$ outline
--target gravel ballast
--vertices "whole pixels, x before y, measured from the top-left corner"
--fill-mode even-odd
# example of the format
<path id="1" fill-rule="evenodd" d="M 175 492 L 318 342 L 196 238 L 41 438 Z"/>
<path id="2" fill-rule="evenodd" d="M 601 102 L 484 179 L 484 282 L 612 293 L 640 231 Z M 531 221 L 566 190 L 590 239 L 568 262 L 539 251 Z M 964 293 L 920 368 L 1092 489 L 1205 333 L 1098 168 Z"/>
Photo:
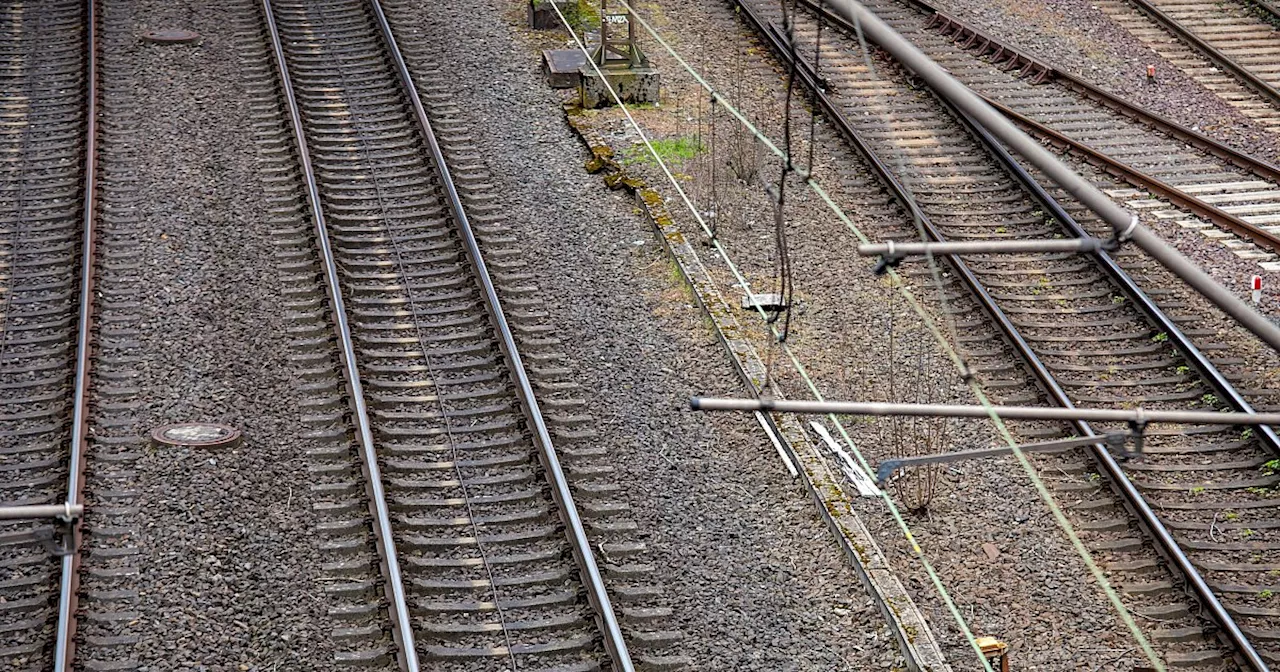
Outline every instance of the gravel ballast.
<path id="1" fill-rule="evenodd" d="M 1019 468 L 1010 459 L 958 464 L 947 470 L 941 491 L 926 515 L 910 516 L 909 522 L 974 632 L 995 635 L 1013 644 L 1015 664 L 1033 669 L 1078 669 L 1075 652 L 1088 648 L 1120 666 L 1132 655 L 1132 640 Z M 829 398 L 882 398 L 886 375 L 885 318 L 888 295 L 861 263 L 852 262 L 855 239 L 812 195 L 797 187 L 788 191 L 789 245 L 794 263 L 798 304 L 789 341 Z M 744 36 L 730 9 L 717 4 L 690 8 L 661 4 L 645 8 L 649 19 L 677 49 L 776 141 L 781 135 L 784 80 L 759 57 L 763 50 Z M 718 211 L 721 239 L 756 291 L 773 291 L 774 251 L 771 207 L 754 177 L 742 188 L 729 188 L 722 167 Z M 886 206 L 873 179 L 850 168 L 861 163 L 819 128 L 818 178 L 874 240 L 902 226 L 902 217 Z M 873 502 L 867 509 L 882 543 L 948 645 L 954 665 L 973 664 L 973 654 L 952 627 L 953 621 L 887 515 Z M 664 74 L 667 88 L 661 110 L 643 109 L 634 113 L 650 135 L 667 141 L 708 129 L 706 120 L 697 120 L 701 93 L 689 85 L 680 68 L 649 40 L 644 44 Z M 601 112 L 599 125 L 624 161 L 639 140 L 616 112 Z M 704 239 L 657 169 L 631 162 L 669 198 L 668 206 L 691 241 Z M 708 211 L 705 164 L 675 161 L 673 168 L 700 208 Z M 894 454 L 870 424 L 852 422 L 854 435 L 874 462 Z M 968 426 L 956 430 L 955 447 L 1000 443 L 988 427 Z M 706 263 L 724 280 L 720 290 L 735 300 L 741 293 L 713 250 L 701 245 Z M 789 395 L 808 396 L 803 383 L 781 362 L 775 369 Z M 1059 462 L 1047 462 L 1045 477 L 1054 485 L 1072 486 L 1085 477 L 1057 473 Z M 952 366 L 934 349 L 920 345 L 930 368 L 943 371 Z M 732 123 L 720 117 L 719 152 L 730 153 Z M 942 380 L 936 382 L 948 397 L 971 402 L 964 387 Z M 799 112 L 792 132 L 800 139 L 808 136 L 808 114 Z M 773 164 L 765 164 L 764 180 L 776 179 Z M 756 348 L 769 350 L 761 333 Z"/>
<path id="2" fill-rule="evenodd" d="M 475 21 L 476 16 L 523 19 L 523 6 L 475 0 L 442 6 L 423 4 L 391 17 L 401 41 L 416 41 L 458 80 L 458 101 L 470 113 L 476 143 L 485 152 L 511 212 L 509 220 L 529 251 L 530 264 L 559 323 L 582 382 L 593 394 L 597 431 L 614 453 L 618 482 L 630 492 L 630 501 L 675 612 L 671 624 L 684 633 L 684 650 L 699 670 L 781 670 L 875 669 L 897 665 L 897 652 L 882 621 L 806 497 L 786 472 L 769 441 L 749 417 L 696 415 L 684 410 L 693 392 L 741 392 L 721 350 L 654 240 L 648 223 L 630 213 L 632 205 L 581 170 L 584 152 L 559 115 L 560 99 L 539 80 L 535 47 L 537 43 L 496 20 Z"/>
<path id="3" fill-rule="evenodd" d="M 141 441 L 154 426 L 187 421 L 222 422 L 242 429 L 245 442 L 235 449 L 145 448 L 130 470 L 96 489 L 98 497 L 132 493 L 131 534 L 137 569 L 128 579 L 135 619 L 124 630 L 135 641 L 131 651 L 98 649 L 104 642 L 88 637 L 79 654 L 89 660 L 133 658 L 141 669 L 233 671 L 280 669 L 330 670 L 329 633 L 333 626 L 315 592 L 315 539 L 307 524 L 309 509 L 308 477 L 296 444 L 299 395 L 285 365 L 288 343 L 281 319 L 273 249 L 267 235 L 244 94 L 239 85 L 234 10 L 222 3 L 187 5 L 159 2 L 105 3 L 103 8 L 106 31 L 102 55 L 109 86 L 134 107 L 130 116 L 103 120 L 126 140 L 105 146 L 108 177 L 124 178 L 132 189 L 106 188 L 100 206 L 109 214 L 130 208 L 137 221 L 128 232 L 137 253 L 130 257 L 141 291 L 131 297 L 137 318 L 131 381 L 135 388 L 131 425 Z M 157 46 L 138 39 L 149 29 L 188 28 L 202 34 L 197 45 Z M 113 534 L 91 514 L 86 521 L 89 572 L 111 557 L 95 557 L 94 534 Z M 123 421 L 101 409 L 94 420 L 103 434 Z M 94 474 L 109 474 L 115 465 L 96 467 L 90 455 L 90 504 L 95 502 Z M 106 575 L 94 578 L 102 591 L 116 587 Z M 111 235 L 112 217 L 105 217 L 104 234 Z"/>

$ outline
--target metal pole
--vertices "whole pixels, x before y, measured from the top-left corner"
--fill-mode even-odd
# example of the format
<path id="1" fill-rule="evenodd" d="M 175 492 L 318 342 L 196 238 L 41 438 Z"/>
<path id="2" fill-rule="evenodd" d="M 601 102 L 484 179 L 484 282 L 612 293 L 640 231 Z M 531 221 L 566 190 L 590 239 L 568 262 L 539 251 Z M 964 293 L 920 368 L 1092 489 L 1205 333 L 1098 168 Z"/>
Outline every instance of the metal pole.
<path id="1" fill-rule="evenodd" d="M 27 520 L 53 518 L 62 518 L 69 521 L 82 517 L 84 510 L 84 505 L 67 503 L 65 504 L 0 507 L 0 520 Z"/>
<path id="2" fill-rule="evenodd" d="M 1276 350 L 1280 352 L 1280 328 L 1212 279 L 1196 265 L 1139 223 L 1138 217 L 1122 208 L 1060 161 L 1037 142 L 1022 132 L 968 88 L 952 77 L 913 45 L 855 0 L 828 0 L 828 4 L 838 13 L 860 28 L 863 33 L 928 83 L 934 90 L 970 115 L 1006 145 L 1019 154 L 1110 225 L 1122 241 L 1131 240 L 1194 289 L 1203 295 Z"/>
<path id="3" fill-rule="evenodd" d="M 1003 419 L 1063 421 L 1201 424 L 1250 425 L 1280 423 L 1280 413 L 1251 413 L 1196 411 L 1094 409 L 1023 406 L 998 406 L 862 402 L 719 398 L 692 397 L 689 404 L 693 410 L 710 411 L 755 411 L 806 414 L 839 414 L 843 415 L 987 418 L 993 415 Z"/>
<path id="4" fill-rule="evenodd" d="M 857 251 L 860 256 L 877 256 L 886 255 L 890 257 L 930 255 L 961 255 L 978 254 L 1066 252 L 1094 252 L 1104 249 L 1105 241 L 1097 238 L 1088 237 L 1084 238 L 1031 240 L 996 240 L 982 241 L 912 242 L 902 243 L 891 241 L 884 243 L 859 245 Z"/>
<path id="5" fill-rule="evenodd" d="M 875 483 L 882 486 L 893 472 L 905 467 L 946 463 L 1006 455 L 1014 451 L 1015 446 L 999 446 L 996 447 L 917 456 L 886 459 L 879 464 L 875 476 Z M 1020 445 L 1015 447 L 1022 452 L 1039 452 L 1058 451 L 1094 445 L 1101 439 L 1109 445 L 1122 444 L 1127 435 L 1123 434 L 1109 434 L 1102 436 L 1091 436 Z"/>

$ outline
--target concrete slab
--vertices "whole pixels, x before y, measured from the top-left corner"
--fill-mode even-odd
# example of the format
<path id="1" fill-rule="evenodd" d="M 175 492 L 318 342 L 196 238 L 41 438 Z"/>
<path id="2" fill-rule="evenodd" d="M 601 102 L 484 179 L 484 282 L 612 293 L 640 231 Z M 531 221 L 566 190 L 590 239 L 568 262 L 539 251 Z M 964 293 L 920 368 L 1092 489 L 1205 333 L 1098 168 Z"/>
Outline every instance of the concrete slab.
<path id="1" fill-rule="evenodd" d="M 742 297 L 741 304 L 741 308 L 745 310 L 755 311 L 758 309 L 762 309 L 766 311 L 777 311 L 782 309 L 784 305 L 782 296 L 775 293 L 763 293 L 761 294 L 752 294 Z"/>
<path id="2" fill-rule="evenodd" d="M 637 68 L 604 68 L 604 77 L 624 104 L 651 104 L 660 102 L 660 75 L 656 69 L 649 67 Z M 580 80 L 581 106 L 586 110 L 615 104 L 615 100 L 602 80 L 588 63 L 580 69 Z"/>
<path id="3" fill-rule="evenodd" d="M 543 63 L 542 68 L 543 74 L 550 86 L 557 89 L 571 89 L 579 86 L 581 76 L 580 71 L 586 64 L 586 54 L 579 49 L 566 49 L 564 50 L 543 50 L 542 55 Z"/>

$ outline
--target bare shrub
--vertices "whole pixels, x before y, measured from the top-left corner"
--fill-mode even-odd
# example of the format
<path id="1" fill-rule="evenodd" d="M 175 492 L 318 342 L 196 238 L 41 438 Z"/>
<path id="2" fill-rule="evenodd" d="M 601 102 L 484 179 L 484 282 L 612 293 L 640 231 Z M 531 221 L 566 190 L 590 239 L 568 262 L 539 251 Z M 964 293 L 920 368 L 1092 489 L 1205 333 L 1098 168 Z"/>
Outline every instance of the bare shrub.
<path id="1" fill-rule="evenodd" d="M 894 290 L 890 289 L 885 321 L 885 337 L 888 351 L 879 381 L 879 396 L 889 402 L 904 403 L 946 403 L 954 401 L 956 377 L 951 360 L 938 351 L 929 334 L 915 321 L 898 314 L 905 309 Z M 887 456 L 906 457 L 951 451 L 953 419 L 928 417 L 887 417 L 877 423 L 879 439 L 883 451 Z M 938 493 L 942 466 L 933 464 L 904 468 L 895 474 L 889 482 L 896 500 L 902 508 L 914 512 L 926 511 Z"/>

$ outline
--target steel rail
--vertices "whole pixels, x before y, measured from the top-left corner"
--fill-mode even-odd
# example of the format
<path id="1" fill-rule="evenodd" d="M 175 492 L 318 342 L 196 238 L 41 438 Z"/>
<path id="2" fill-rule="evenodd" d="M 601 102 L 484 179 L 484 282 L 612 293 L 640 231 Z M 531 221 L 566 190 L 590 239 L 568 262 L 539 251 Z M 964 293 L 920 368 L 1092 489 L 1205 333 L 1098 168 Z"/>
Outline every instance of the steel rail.
<path id="1" fill-rule="evenodd" d="M 1103 444 L 1102 439 L 1085 421 L 1073 421 L 1077 434 L 1100 439 L 1087 450 L 1163 554 L 1179 569 L 1216 624 L 1227 636 L 1231 644 L 1259 670 L 1269 669 L 1177 543 Z M 899 202 L 911 213 L 931 240 L 944 243 L 944 238 L 910 195 L 819 86 L 810 66 L 799 58 L 794 69 L 829 119 L 869 162 L 877 175 Z M 954 257 L 949 260 L 957 275 L 1000 328 L 1043 386 L 1051 401 L 1064 409 L 1075 409 L 1069 397 L 1012 322 L 962 259 Z M 747 18 L 767 40 L 786 65 L 793 65 L 790 52 L 781 36 L 769 28 L 743 0 L 733 0 Z M 1130 280 L 1121 287 L 1141 298 L 1166 324 L 1173 325 Z M 986 140 L 995 140 L 966 114 L 959 119 Z M 860 32 L 841 16 L 833 15 L 842 29 Z M 1053 202 L 1038 184 L 1033 193 L 1041 202 Z M 1111 275 L 1128 276 L 1113 263 L 1104 265 Z M 1075 222 L 1068 217 L 1075 236 L 1085 235 Z M 1212 365 L 1201 354 L 1193 363 Z M 1055 216 L 1067 214 L 1058 207 L 1053 207 Z M 1170 334 L 1185 338 L 1174 326 Z M 1096 253 L 1095 258 L 1110 259 L 1107 255 Z M 961 111 L 947 103 L 953 113 Z M 1185 345 L 1198 352 L 1188 341 Z"/>
<path id="2" fill-rule="evenodd" d="M 1239 151 L 1168 118 L 1153 112 L 1105 90 L 1072 73 L 1061 70 L 1032 55 L 1023 47 L 995 37 L 931 5 L 925 0 L 914 0 L 910 3 L 929 16 L 925 29 L 938 29 L 944 35 L 955 34 L 954 40 L 965 40 L 960 46 L 967 51 L 976 50 L 978 56 L 991 55 L 996 62 L 1006 59 L 1012 63 L 1024 62 L 1033 64 L 1044 72 L 1040 82 L 1056 81 L 1124 115 L 1163 131 L 1186 143 L 1269 179 L 1280 181 L 1280 167 Z M 801 0 L 807 7 L 818 7 L 810 0 Z"/>
<path id="3" fill-rule="evenodd" d="M 96 210 L 98 145 L 98 43 L 97 0 L 85 0 L 85 98 L 86 102 L 84 175 L 82 193 L 79 311 L 76 341 L 75 376 L 72 397 L 73 409 L 68 461 L 69 467 L 66 506 L 83 507 L 87 447 L 92 337 L 94 310 L 94 274 L 97 240 L 97 217 Z M 60 586 L 54 647 L 54 672 L 71 672 L 74 657 L 81 555 L 79 547 L 82 530 L 82 517 L 77 517 L 72 524 L 71 544 L 60 563 Z"/>
<path id="4" fill-rule="evenodd" d="M 1091 255 L 1094 259 L 1130 299 L 1159 329 L 1170 336 L 1170 340 L 1181 353 L 1214 388 L 1220 398 L 1226 400 L 1240 413 L 1254 413 L 1252 407 L 1227 379 L 1181 330 L 1141 289 L 1105 250 L 1094 250 Z M 941 96 L 936 96 L 949 111 L 973 133 L 1002 164 L 1004 168 L 1028 190 L 1045 209 L 1077 239 L 1085 239 L 1091 236 L 1061 207 L 990 132 L 968 115 Z M 1276 455 L 1280 457 L 1280 438 L 1269 425 L 1260 424 L 1256 428 L 1265 445 Z M 1044 128 L 1054 138 L 1061 137 L 1067 141 L 1073 141 L 987 98 L 986 101 L 1016 121 L 1024 121 L 1034 129 Z M 830 15 L 834 24 L 847 31 L 854 29 L 843 16 Z M 1110 157 L 1094 152 L 1102 159 L 1111 162 Z M 923 0 L 914 0 L 913 4 L 924 5 Z M 812 8 L 811 0 L 800 0 Z M 1279 178 L 1280 169 L 1271 168 Z"/>
<path id="5" fill-rule="evenodd" d="M 1275 4 L 1270 0 L 1246 0 L 1247 3 L 1255 6 L 1267 15 L 1270 20 L 1274 23 L 1280 19 L 1280 7 Z"/>
<path id="6" fill-rule="evenodd" d="M 998 53 L 1013 55 L 1044 69 L 1045 78 L 1061 81 L 1065 86 L 1114 110 L 1263 178 L 1280 184 L 1280 167 L 1240 152 L 1175 122 L 1145 110 L 1078 77 L 1061 71 L 1025 53 L 1019 47 L 1011 47 L 931 6 L 923 0 L 914 0 L 910 3 L 924 12 L 932 14 L 931 20 L 940 17 L 945 24 L 980 37 L 985 50 L 996 49 Z M 987 96 L 978 94 L 981 99 L 1024 128 L 1051 140 L 1055 145 L 1076 152 L 1089 162 L 1135 186 L 1145 189 L 1220 226 L 1228 229 L 1267 249 L 1280 253 L 1280 236 L 1244 220 L 1068 136 L 1042 123 L 1038 122 Z M 856 30 L 845 18 L 812 0 L 799 0 L 802 4 L 844 30 L 852 32 Z"/>
<path id="7" fill-rule="evenodd" d="M 1275 108 L 1280 108 L 1280 92 L 1245 67 L 1204 40 L 1147 0 L 1130 0 L 1134 5 L 1184 42 L 1200 52 L 1207 58 L 1231 74 L 1239 81 L 1255 91 L 1270 102 Z M 1259 5 L 1269 12 L 1275 12 L 1269 4 Z"/>
<path id="8" fill-rule="evenodd" d="M 504 311 L 478 242 L 415 84 L 379 0 L 369 0 L 386 42 L 387 50 L 398 72 L 424 139 L 427 143 L 470 262 L 483 289 L 486 307 L 494 324 L 505 359 L 539 451 L 574 556 L 585 578 L 588 600 L 594 610 L 604 637 L 604 645 L 618 672 L 634 672 L 634 666 L 622 632 L 567 480 Z"/>
<path id="9" fill-rule="evenodd" d="M 1070 407 L 908 403 L 800 400 L 755 398 L 692 397 L 689 403 L 692 410 L 770 412 L 819 415 L 826 414 L 891 417 L 989 418 L 993 416 L 1008 420 L 1055 421 L 1087 421 L 1147 424 L 1229 425 L 1240 426 L 1252 424 L 1254 418 L 1250 414 L 1150 409 L 1099 409 Z M 1267 413 L 1263 417 L 1280 422 L 1280 413 Z M 1103 441 L 1107 435 L 1092 437 Z"/>
<path id="10" fill-rule="evenodd" d="M 339 356 L 344 367 L 349 403 L 352 409 L 369 499 L 375 526 L 375 544 L 382 563 L 394 640 L 399 650 L 398 655 L 401 668 L 409 672 L 416 672 L 420 669 L 409 610 L 394 539 L 389 509 L 384 489 L 360 374 L 356 361 L 355 347 L 341 289 L 338 267 L 330 241 L 318 184 L 303 126 L 303 117 L 292 83 L 286 58 L 270 0 L 262 0 L 264 15 L 280 75 L 280 83 L 287 102 L 290 121 L 303 174 L 317 243 L 321 253 L 327 290 L 339 343 Z"/>

